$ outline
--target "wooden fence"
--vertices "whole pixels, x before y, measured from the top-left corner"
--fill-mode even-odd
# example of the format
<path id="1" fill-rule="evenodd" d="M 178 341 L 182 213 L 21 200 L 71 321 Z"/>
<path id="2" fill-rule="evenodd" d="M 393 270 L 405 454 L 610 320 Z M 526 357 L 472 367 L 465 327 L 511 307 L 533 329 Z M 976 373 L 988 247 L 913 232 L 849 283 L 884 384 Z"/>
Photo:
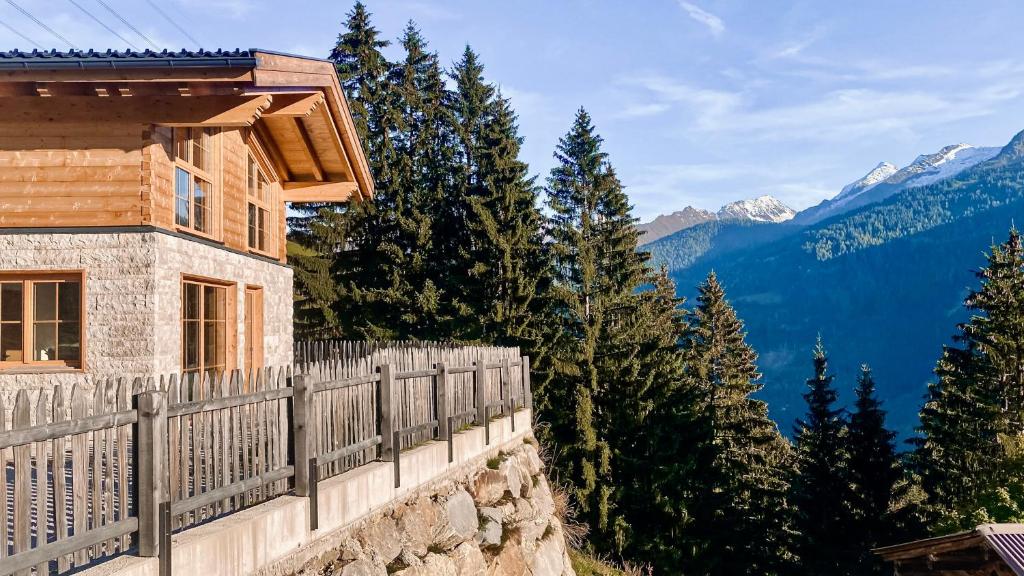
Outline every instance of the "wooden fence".
<path id="1" fill-rule="evenodd" d="M 373 461 L 394 461 L 396 482 L 401 449 L 432 439 L 452 441 L 452 433 L 469 424 L 488 426 L 492 417 L 530 406 L 529 360 L 513 348 L 373 344 L 336 347 L 308 345 L 310 350 L 323 350 L 319 362 L 302 361 L 293 368 L 267 368 L 248 375 L 237 371 L 217 377 L 171 376 L 159 379 L 98 381 L 92 393 L 76 387 L 67 400 L 60 386 L 32 401 L 24 390 L 17 395 L 9 427 L 0 402 L 0 459 L 5 472 L 0 491 L 5 516 L 0 532 L 0 575 L 61 574 L 121 553 L 160 557 L 161 574 L 170 575 L 170 534 L 289 492 L 311 498 L 311 526 L 316 528 L 316 482 Z"/>

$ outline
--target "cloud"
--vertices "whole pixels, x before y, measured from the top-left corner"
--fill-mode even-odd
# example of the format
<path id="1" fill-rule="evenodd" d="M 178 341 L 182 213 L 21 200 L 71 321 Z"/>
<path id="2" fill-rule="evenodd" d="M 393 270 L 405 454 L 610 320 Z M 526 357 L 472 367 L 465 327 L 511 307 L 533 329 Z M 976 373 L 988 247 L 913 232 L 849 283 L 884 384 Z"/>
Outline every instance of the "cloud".
<path id="1" fill-rule="evenodd" d="M 685 0 L 678 0 L 679 5 L 687 14 L 690 18 L 708 28 L 712 35 L 719 36 L 725 31 L 725 25 L 721 18 L 704 10 L 697 6 Z"/>
<path id="2" fill-rule="evenodd" d="M 670 105 L 666 103 L 639 103 L 625 106 L 617 113 L 613 115 L 614 118 L 627 119 L 653 116 L 658 115 L 671 109 Z"/>

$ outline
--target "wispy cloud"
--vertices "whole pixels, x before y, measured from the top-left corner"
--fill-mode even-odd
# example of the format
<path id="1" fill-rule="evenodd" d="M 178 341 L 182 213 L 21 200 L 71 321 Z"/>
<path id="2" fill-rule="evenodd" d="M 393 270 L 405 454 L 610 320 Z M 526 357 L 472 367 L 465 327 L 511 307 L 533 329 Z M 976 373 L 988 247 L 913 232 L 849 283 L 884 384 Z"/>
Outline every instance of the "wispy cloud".
<path id="1" fill-rule="evenodd" d="M 721 18 L 685 0 L 678 0 L 679 5 L 687 14 L 690 18 L 704 26 L 716 37 L 722 34 L 725 30 L 725 25 Z"/>

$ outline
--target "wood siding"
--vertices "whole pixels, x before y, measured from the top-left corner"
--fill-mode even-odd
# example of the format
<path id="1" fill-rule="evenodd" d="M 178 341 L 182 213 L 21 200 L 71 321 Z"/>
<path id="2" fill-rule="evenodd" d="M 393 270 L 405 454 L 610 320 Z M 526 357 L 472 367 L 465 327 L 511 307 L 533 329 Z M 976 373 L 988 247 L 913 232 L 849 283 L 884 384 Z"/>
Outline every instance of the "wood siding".
<path id="1" fill-rule="evenodd" d="M 0 123 L 0 228 L 142 225 L 145 211 L 142 195 L 143 125 L 102 123 L 82 124 L 44 124 Z"/>
<path id="2" fill-rule="evenodd" d="M 42 124 L 0 123 L 0 228 L 102 227 L 151 225 L 171 231 L 188 232 L 175 226 L 173 129 L 161 126 L 96 122 L 91 124 L 58 123 Z M 218 164 L 223 168 L 214 184 L 220 192 L 215 215 L 219 222 L 213 239 L 234 250 L 248 252 L 247 168 L 249 128 L 225 128 L 218 137 Z M 263 169 L 271 180 L 276 202 L 272 211 L 273 244 L 263 253 L 283 261 L 285 253 L 285 210 L 280 198 L 280 178 L 272 167 L 263 162 Z"/>

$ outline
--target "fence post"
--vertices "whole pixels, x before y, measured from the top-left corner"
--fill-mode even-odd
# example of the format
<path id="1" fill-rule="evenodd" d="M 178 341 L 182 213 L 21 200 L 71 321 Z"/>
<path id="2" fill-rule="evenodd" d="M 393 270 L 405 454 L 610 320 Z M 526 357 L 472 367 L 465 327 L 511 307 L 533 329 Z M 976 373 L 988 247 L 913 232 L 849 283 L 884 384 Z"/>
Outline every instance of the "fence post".
<path id="1" fill-rule="evenodd" d="M 137 420 L 133 432 L 133 460 L 135 467 L 134 496 L 133 503 L 139 524 L 138 541 L 138 555 L 144 557 L 169 556 L 171 550 L 161 551 L 160 513 L 162 505 L 168 502 L 167 425 L 167 394 L 162 391 L 146 391 L 133 396 L 133 407 L 137 412 Z"/>
<path id="2" fill-rule="evenodd" d="M 400 446 L 396 445 L 394 439 L 394 422 L 392 410 L 392 403 L 393 399 L 392 392 L 394 382 L 391 364 L 384 364 L 379 367 L 380 379 L 380 396 L 378 402 L 380 413 L 381 461 L 395 461 L 395 451 L 400 450 Z"/>
<path id="3" fill-rule="evenodd" d="M 291 435 L 292 445 L 291 463 L 294 471 L 294 491 L 297 496 L 307 497 L 310 493 L 310 482 L 316 482 L 316 478 L 310 478 L 309 472 L 310 450 L 310 421 L 312 409 L 312 402 L 311 377 L 307 374 L 294 374 L 292 378 L 293 393 L 290 406 L 292 425 Z"/>
<path id="4" fill-rule="evenodd" d="M 500 376 L 502 391 L 502 415 L 507 416 L 511 414 L 512 408 L 512 399 L 510 365 L 509 360 L 506 356 L 501 362 L 501 372 Z"/>
<path id="5" fill-rule="evenodd" d="M 311 531 L 318 530 L 318 523 L 319 519 L 318 508 L 318 458 L 314 456 L 308 461 L 308 476 L 311 480 L 309 486 L 310 486 L 309 501 L 309 527 Z"/>
<path id="6" fill-rule="evenodd" d="M 531 382 L 530 365 L 530 360 L 529 356 L 522 356 L 522 375 L 523 381 L 524 403 L 525 408 L 531 410 L 533 409 Z"/>
<path id="7" fill-rule="evenodd" d="M 449 412 L 447 402 L 447 369 L 444 363 L 436 363 L 437 375 L 435 381 L 436 415 L 438 426 L 438 438 L 441 439 L 447 438 L 449 423 L 448 416 Z"/>
<path id="8" fill-rule="evenodd" d="M 486 362 L 484 358 L 480 357 L 476 363 L 476 369 L 474 381 L 476 406 L 476 416 L 475 423 L 480 426 L 486 422 L 486 409 L 488 401 L 487 396 L 487 381 Z"/>

